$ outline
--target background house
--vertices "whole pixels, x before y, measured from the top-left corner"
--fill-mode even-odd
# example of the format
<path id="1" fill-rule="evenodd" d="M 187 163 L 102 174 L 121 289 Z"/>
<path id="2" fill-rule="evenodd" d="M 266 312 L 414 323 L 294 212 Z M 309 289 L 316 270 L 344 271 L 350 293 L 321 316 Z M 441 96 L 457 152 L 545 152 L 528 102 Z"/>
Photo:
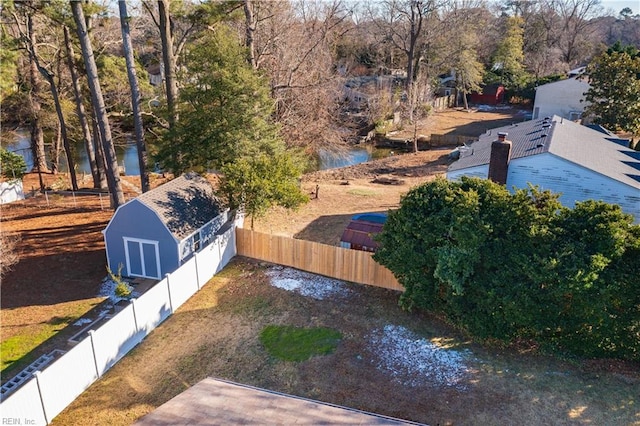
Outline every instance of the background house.
<path id="1" fill-rule="evenodd" d="M 490 130 L 464 150 L 460 151 L 460 158 L 448 167 L 447 179 L 458 179 L 462 176 L 488 177 L 492 142 L 498 139 L 498 133 L 505 132 L 512 145 L 506 173 L 506 188 L 527 188 L 528 182 L 543 189 L 561 193 L 560 200 L 564 206 L 572 207 L 576 201 L 592 199 L 620 205 L 623 211 L 635 215 L 635 222 L 640 222 L 640 153 L 624 146 L 618 138 L 559 117 L 554 116 L 548 120 L 538 119 Z"/>
<path id="2" fill-rule="evenodd" d="M 223 211 L 211 185 L 207 180 L 196 174 L 186 174 L 143 194 L 119 207 L 103 232 L 104 236 L 108 264 L 111 270 L 116 274 L 122 264 L 121 275 L 131 277 L 142 277 L 159 279 L 168 273 L 172 272 L 196 253 L 215 239 L 216 235 L 228 229 L 232 220 L 228 210 Z"/>
<path id="3" fill-rule="evenodd" d="M 585 94 L 591 86 L 585 81 L 579 77 L 571 78 L 550 83 L 539 86 L 536 90 L 533 113 L 533 119 L 548 117 L 555 115 L 574 121 L 580 120 L 588 103 L 584 102 Z"/>

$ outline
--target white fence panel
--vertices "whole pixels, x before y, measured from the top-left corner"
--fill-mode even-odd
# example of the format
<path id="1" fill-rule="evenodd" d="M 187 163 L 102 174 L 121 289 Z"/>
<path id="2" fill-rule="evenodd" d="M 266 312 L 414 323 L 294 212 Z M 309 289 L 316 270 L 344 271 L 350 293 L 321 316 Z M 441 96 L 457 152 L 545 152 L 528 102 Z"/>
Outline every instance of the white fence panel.
<path id="1" fill-rule="evenodd" d="M 42 401 L 47 419 L 50 421 L 62 411 L 98 378 L 95 365 L 92 346 L 90 338 L 85 338 L 73 348 L 37 375 Z"/>
<path id="2" fill-rule="evenodd" d="M 100 375 L 104 373 L 142 340 L 145 336 L 144 331 L 138 332 L 136 326 L 133 305 L 128 306 L 95 331 L 93 337 L 96 361 Z"/>
<path id="3" fill-rule="evenodd" d="M 174 311 L 185 302 L 194 294 L 199 290 L 197 279 L 195 258 L 192 258 L 178 269 L 169 275 L 169 287 L 172 307 Z"/>
<path id="4" fill-rule="evenodd" d="M 201 287 L 207 283 L 213 276 L 216 272 L 221 259 L 220 253 L 219 240 L 217 239 L 206 247 L 196 255 L 199 285 Z"/>
<path id="5" fill-rule="evenodd" d="M 166 279 L 156 284 L 146 292 L 139 298 L 134 301 L 135 315 L 139 331 L 147 335 L 162 322 L 172 314 Z"/>
<path id="6" fill-rule="evenodd" d="M 40 400 L 40 396 L 36 379 L 31 379 L 14 392 L 8 397 L 1 402 L 0 409 L 1 422 L 4 424 L 26 424 L 28 420 L 31 425 L 39 426 L 47 424 L 43 408 Z M 16 422 L 19 418 L 20 423 Z"/>
<path id="7" fill-rule="evenodd" d="M 23 184 L 22 180 L 11 180 L 13 181 L 0 182 L 0 204 L 4 204 L 19 200 L 23 200 L 25 198 L 23 188 Z"/>
<path id="8" fill-rule="evenodd" d="M 140 342 L 152 330 L 168 317 L 195 293 L 230 261 L 237 254 L 235 232 L 235 227 L 231 226 L 227 231 L 217 237 L 216 240 L 166 278 L 155 285 L 144 294 L 96 330 L 90 332 L 90 337 L 86 338 L 44 370 L 36 374 L 36 379 L 30 380 L 3 401 L 0 406 L 0 422 L 8 424 L 15 418 L 14 424 L 44 425 L 55 417 L 86 389 Z"/>
<path id="9" fill-rule="evenodd" d="M 221 249 L 221 261 L 217 268 L 216 272 L 218 272 L 224 268 L 227 264 L 237 253 L 236 244 L 235 229 L 236 228 L 232 227 L 221 235 L 220 239 Z"/>

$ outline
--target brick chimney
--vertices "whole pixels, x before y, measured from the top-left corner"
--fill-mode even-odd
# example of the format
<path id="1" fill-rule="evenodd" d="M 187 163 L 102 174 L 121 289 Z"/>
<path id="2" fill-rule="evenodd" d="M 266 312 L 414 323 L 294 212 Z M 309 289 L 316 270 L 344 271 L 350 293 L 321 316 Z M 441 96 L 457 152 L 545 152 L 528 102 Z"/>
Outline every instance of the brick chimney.
<path id="1" fill-rule="evenodd" d="M 508 167 L 512 145 L 511 141 L 505 140 L 509 133 L 503 132 L 498 132 L 498 140 L 492 142 L 491 149 L 488 178 L 493 181 L 506 186 Z"/>

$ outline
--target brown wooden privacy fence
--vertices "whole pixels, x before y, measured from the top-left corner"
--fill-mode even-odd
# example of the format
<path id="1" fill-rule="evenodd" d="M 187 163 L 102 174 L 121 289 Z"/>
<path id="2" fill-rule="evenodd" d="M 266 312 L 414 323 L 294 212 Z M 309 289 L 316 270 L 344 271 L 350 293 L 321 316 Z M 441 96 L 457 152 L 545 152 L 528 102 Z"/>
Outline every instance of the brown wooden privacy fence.
<path id="1" fill-rule="evenodd" d="M 448 96 L 443 96 L 437 97 L 432 100 L 432 104 L 435 110 L 437 111 L 441 111 L 454 106 L 455 102 L 455 95 L 450 95 Z"/>
<path id="2" fill-rule="evenodd" d="M 464 143 L 477 140 L 478 138 L 473 136 L 461 135 L 437 134 L 431 134 L 429 139 L 430 145 L 434 147 L 452 145 L 461 145 Z"/>
<path id="3" fill-rule="evenodd" d="M 342 280 L 400 291 L 405 291 L 388 269 L 374 261 L 371 253 L 332 246 L 315 242 L 256 232 L 247 229 L 237 228 L 236 233 L 237 254 L 248 257 L 282 265 Z"/>

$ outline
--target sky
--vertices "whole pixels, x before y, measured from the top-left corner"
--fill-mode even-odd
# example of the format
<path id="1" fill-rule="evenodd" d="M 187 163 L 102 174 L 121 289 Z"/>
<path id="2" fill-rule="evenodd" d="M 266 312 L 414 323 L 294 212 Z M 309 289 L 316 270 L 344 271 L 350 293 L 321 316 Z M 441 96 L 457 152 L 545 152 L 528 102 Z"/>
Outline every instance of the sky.
<path id="1" fill-rule="evenodd" d="M 601 0 L 602 6 L 606 9 L 614 9 L 616 16 L 620 11 L 626 7 L 629 7 L 632 11 L 634 15 L 640 13 L 640 0 Z"/>

